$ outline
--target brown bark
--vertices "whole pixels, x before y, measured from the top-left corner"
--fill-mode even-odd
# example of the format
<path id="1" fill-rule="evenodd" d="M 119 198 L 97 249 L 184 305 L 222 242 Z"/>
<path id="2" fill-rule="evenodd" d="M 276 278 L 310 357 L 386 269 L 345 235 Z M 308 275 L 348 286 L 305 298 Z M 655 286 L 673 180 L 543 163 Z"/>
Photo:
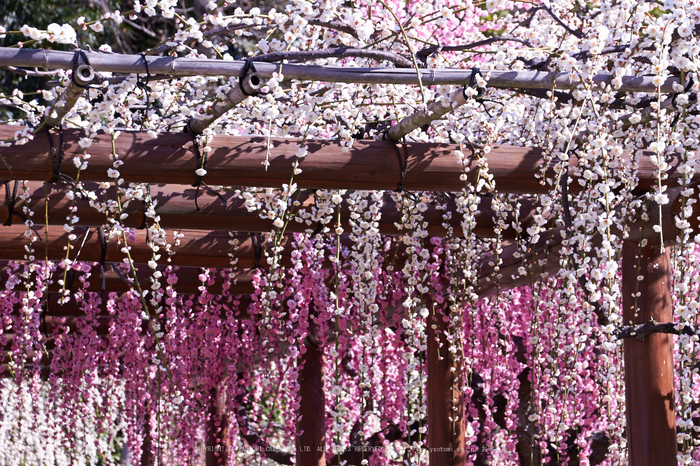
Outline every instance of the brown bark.
<path id="1" fill-rule="evenodd" d="M 670 334 L 656 333 L 646 335 L 643 341 L 632 338 L 624 339 L 624 349 L 627 419 L 627 438 L 630 466 L 676 465 L 676 449 L 677 451 L 674 406 L 673 342 Z M 660 323 L 673 322 L 671 284 L 670 249 L 661 252 L 658 248 L 649 247 L 639 248 L 636 242 L 626 241 L 623 246 L 622 256 L 624 324 L 639 324 L 653 320 Z M 642 281 L 637 280 L 638 275 L 644 276 Z M 634 298 L 635 293 L 640 293 L 638 297 Z"/>

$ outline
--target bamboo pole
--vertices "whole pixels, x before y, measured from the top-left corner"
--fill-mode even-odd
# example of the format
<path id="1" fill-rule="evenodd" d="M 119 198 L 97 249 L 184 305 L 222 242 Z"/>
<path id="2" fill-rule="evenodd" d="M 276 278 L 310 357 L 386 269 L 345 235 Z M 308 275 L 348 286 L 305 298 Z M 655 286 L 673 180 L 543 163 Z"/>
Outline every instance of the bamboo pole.
<path id="1" fill-rule="evenodd" d="M 416 129 L 428 125 L 432 122 L 439 119 L 448 113 L 465 104 L 467 100 L 465 94 L 464 89 L 459 89 L 446 98 L 446 102 L 439 100 L 429 105 L 426 111 L 422 110 L 404 118 L 396 124 L 390 127 L 387 131 L 386 136 L 393 141 L 398 141 Z"/>
<path id="2" fill-rule="evenodd" d="M 396 190 L 402 180 L 403 163 L 393 142 L 359 140 L 354 142 L 353 147 L 345 152 L 337 141 L 217 135 L 211 139 L 205 181 L 211 185 L 268 187 L 279 188 L 290 181 L 298 147 L 303 142 L 311 153 L 299 164 L 303 172 L 293 177 L 298 188 L 325 189 Z M 196 161 L 192 151 L 192 135 L 178 133 L 160 135 L 154 138 L 143 132 L 123 132 L 115 142 L 116 150 L 124 164 L 118 170 L 126 182 L 148 183 L 193 184 L 196 180 Z M 466 182 L 459 178 L 467 167 L 467 180 L 476 184 L 480 159 L 475 155 L 469 157 L 465 168 L 454 154 L 461 147 L 455 144 L 409 143 L 404 188 L 411 191 L 461 192 Z M 551 189 L 534 176 L 542 172 L 543 149 L 496 145 L 484 156 L 497 191 L 501 193 L 532 194 L 548 193 Z M 13 171 L 0 162 L 0 179 L 50 181 L 54 175 L 47 138 L 38 135 L 26 144 L 3 147 L 0 153 Z M 88 167 L 80 172 L 81 181 L 114 182 L 106 173 L 113 168 L 111 136 L 100 133 L 88 150 L 91 156 Z M 658 168 L 651 161 L 652 151 L 644 151 L 636 159 L 639 180 L 637 191 L 642 192 L 652 189 L 657 182 Z M 84 153 L 78 142 L 82 135 L 79 130 L 65 130 L 65 146 L 64 173 L 73 177 L 77 176 L 77 169 L 72 159 Z M 668 157 L 668 184 L 683 178 L 677 169 L 683 163 L 680 154 L 673 154 Z M 0 126 L 0 139 L 11 139 L 24 126 Z M 579 161 L 573 155 L 567 163 L 573 173 Z M 571 192 L 581 188 L 573 179 L 570 188 Z M 554 176 L 555 171 L 553 167 L 546 169 L 545 176 Z M 271 163 L 266 170 L 261 163 L 267 160 Z"/>
<path id="3" fill-rule="evenodd" d="M 200 118 L 192 118 L 189 123 L 189 129 L 195 134 L 200 134 L 222 116 L 227 112 L 238 105 L 250 96 L 258 92 L 262 84 L 260 76 L 256 74 L 249 74 L 242 79 L 240 83 L 236 83 L 232 89 L 226 95 L 226 100 L 218 103 L 211 108 L 211 114 Z"/>
<path id="4" fill-rule="evenodd" d="M 331 67 L 312 65 L 287 64 L 256 62 L 256 73 L 268 79 L 273 73 L 282 72 L 286 78 L 305 81 L 339 82 L 365 84 L 420 84 L 416 69 L 387 68 Z M 241 76 L 245 66 L 245 61 L 227 61 L 215 59 L 203 59 L 145 56 L 151 74 L 163 74 L 173 76 Z M 491 71 L 486 78 L 488 87 L 510 89 L 545 89 L 570 90 L 582 88 L 580 81 L 569 73 L 533 71 Z M 21 49 L 2 47 L 0 51 L 0 66 L 8 66 L 53 69 L 72 69 L 73 52 L 56 51 L 43 49 Z M 139 55 L 107 54 L 85 52 L 94 69 L 101 72 L 128 73 L 141 73 L 144 69 L 144 57 Z M 470 83 L 474 72 L 470 69 L 419 69 L 422 85 L 464 85 Z M 639 92 L 656 93 L 658 88 L 652 82 L 653 76 L 623 76 L 619 92 Z M 680 83 L 679 78 L 671 76 L 660 87 L 661 93 L 673 93 L 673 83 Z M 608 84 L 614 76 L 607 74 L 598 74 L 592 78 L 593 85 Z"/>
<path id="5" fill-rule="evenodd" d="M 45 125 L 50 128 L 59 124 L 67 113 L 71 110 L 77 101 L 84 92 L 87 85 L 96 77 L 93 69 L 90 65 L 81 65 L 76 68 L 66 89 L 48 113 Z"/>
<path id="6" fill-rule="evenodd" d="M 677 451 L 674 404 L 673 336 L 668 334 L 650 334 L 640 341 L 634 338 L 625 338 L 624 343 L 625 383 L 627 426 L 627 436 L 630 466 L 677 465 Z M 637 242 L 624 241 L 622 255 L 622 269 L 623 315 L 625 324 L 639 324 L 653 320 L 660 323 L 673 321 L 671 284 L 672 278 L 669 247 L 663 253 L 659 248 L 649 247 L 640 248 Z M 638 275 L 644 279 L 638 282 Z"/>

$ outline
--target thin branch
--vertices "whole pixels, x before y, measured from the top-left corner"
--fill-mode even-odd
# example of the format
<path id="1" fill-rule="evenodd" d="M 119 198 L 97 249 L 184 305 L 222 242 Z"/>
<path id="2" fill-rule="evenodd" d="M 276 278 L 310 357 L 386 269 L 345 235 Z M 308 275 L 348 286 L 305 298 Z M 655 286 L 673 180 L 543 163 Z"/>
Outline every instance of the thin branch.
<path id="1" fill-rule="evenodd" d="M 222 34 L 228 32 L 230 32 L 238 30 L 251 29 L 256 27 L 260 27 L 262 29 L 268 29 L 271 27 L 267 25 L 247 24 L 235 24 L 210 30 L 203 32 L 203 36 L 207 38 Z"/>
<path id="2" fill-rule="evenodd" d="M 339 21 L 333 21 L 325 22 L 318 19 L 309 19 L 308 22 L 310 25 L 322 27 L 339 31 L 346 33 L 350 35 L 359 40 L 358 32 L 352 27 L 346 24 Z"/>
<path id="3" fill-rule="evenodd" d="M 45 71 L 31 70 L 27 70 L 19 68 L 12 66 L 0 66 L 0 69 L 4 69 L 4 70 L 24 76 L 43 77 L 53 77 L 59 74 L 58 70 Z"/>
<path id="4" fill-rule="evenodd" d="M 158 37 L 155 33 L 143 26 L 139 25 L 132 21 L 127 18 L 123 17 L 123 21 L 128 25 L 133 28 L 151 37 L 151 38 L 158 39 Z"/>
<path id="5" fill-rule="evenodd" d="M 515 42 L 520 43 L 528 47 L 534 47 L 529 41 L 515 37 L 505 36 L 500 36 L 498 37 L 493 37 L 479 41 L 467 44 L 450 46 L 444 46 L 436 45 L 425 48 L 416 53 L 416 57 L 420 59 L 424 64 L 427 57 L 435 53 L 469 50 L 478 47 L 498 42 Z"/>
<path id="6" fill-rule="evenodd" d="M 380 61 L 389 61 L 400 67 L 412 67 L 411 60 L 403 56 L 390 52 L 344 47 L 339 47 L 330 50 L 312 51 L 298 51 L 274 52 L 258 56 L 252 57 L 252 60 L 258 62 L 276 62 L 286 60 L 306 61 L 310 60 L 326 58 L 346 58 L 355 57 L 368 58 Z"/>
<path id="7" fill-rule="evenodd" d="M 601 51 L 598 55 L 603 55 L 607 54 L 620 53 L 626 51 L 629 47 L 629 43 L 624 45 L 620 45 L 605 47 Z M 579 52 L 571 56 L 577 60 L 581 60 L 593 57 L 593 54 L 588 50 L 586 51 Z"/>
<path id="8" fill-rule="evenodd" d="M 585 36 L 583 33 L 575 30 L 570 27 L 565 23 L 552 11 L 550 7 L 545 5 L 541 5 L 534 9 L 532 11 L 528 19 L 521 23 L 521 26 L 529 27 L 531 23 L 538 11 L 543 10 L 547 12 L 556 22 L 568 32 L 578 38 L 582 40 Z"/>

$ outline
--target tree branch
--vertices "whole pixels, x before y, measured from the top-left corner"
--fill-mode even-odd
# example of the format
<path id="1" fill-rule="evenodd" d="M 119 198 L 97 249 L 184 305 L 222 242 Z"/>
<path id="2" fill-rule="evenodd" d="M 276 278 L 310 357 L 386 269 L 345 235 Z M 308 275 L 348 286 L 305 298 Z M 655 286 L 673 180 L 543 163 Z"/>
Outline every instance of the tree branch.
<path id="1" fill-rule="evenodd" d="M 265 457 L 283 465 L 290 465 L 294 464 L 293 459 L 293 455 L 285 452 L 278 451 L 274 448 L 269 446 L 258 433 L 253 432 L 249 425 L 249 420 L 245 406 L 244 395 L 242 394 L 236 397 L 237 405 L 235 409 L 235 414 L 241 435 L 251 447 L 254 447 L 261 451 L 265 452 Z"/>
<path id="2" fill-rule="evenodd" d="M 339 31 L 346 33 L 350 35 L 359 40 L 358 32 L 352 27 L 346 24 L 339 21 L 333 21 L 325 22 L 318 19 L 309 19 L 308 22 L 310 25 L 322 27 Z"/>
<path id="3" fill-rule="evenodd" d="M 368 58 L 380 61 L 389 61 L 400 67 L 408 68 L 413 66 L 411 60 L 403 56 L 389 52 L 345 47 L 338 47 L 330 50 L 274 52 L 258 56 L 252 57 L 252 60 L 258 62 L 276 62 L 284 60 L 288 60 L 305 61 L 324 58 L 346 58 L 355 57 Z"/>
<path id="4" fill-rule="evenodd" d="M 633 337 L 637 338 L 639 341 L 643 341 L 645 336 L 649 334 L 661 333 L 677 335 L 684 335 L 693 336 L 697 334 L 696 330 L 690 325 L 670 323 L 657 323 L 653 319 L 646 323 L 632 326 L 624 326 L 617 329 L 614 334 L 617 339 L 621 339 Z"/>
<path id="5" fill-rule="evenodd" d="M 0 66 L 0 69 L 4 69 L 4 70 L 24 76 L 43 77 L 52 77 L 56 76 L 59 72 L 58 70 L 46 71 L 31 70 L 27 70 L 13 66 Z"/>
<path id="6" fill-rule="evenodd" d="M 362 447 L 381 447 L 385 441 L 392 442 L 401 440 L 406 441 L 399 426 L 391 422 L 383 431 L 376 432 L 365 441 L 364 445 L 360 445 L 352 442 L 348 450 L 340 454 L 340 461 L 348 466 L 360 466 L 363 460 L 367 460 L 371 463 L 371 458 L 375 450 L 363 451 Z M 335 466 L 339 464 L 337 455 L 326 459 L 327 466 Z M 408 431 L 417 430 L 420 426 L 420 422 L 416 421 L 407 428 Z"/>
<path id="7" fill-rule="evenodd" d="M 515 37 L 505 36 L 498 36 L 467 44 L 451 46 L 444 46 L 436 45 L 425 48 L 416 53 L 416 58 L 420 60 L 424 65 L 428 56 L 432 55 L 432 54 L 441 52 L 462 51 L 498 42 L 517 42 L 527 46 L 528 47 L 534 47 L 529 41 Z"/>
<path id="8" fill-rule="evenodd" d="M 565 23 L 552 11 L 550 7 L 545 5 L 541 5 L 534 9 L 532 11 L 528 19 L 521 23 L 521 26 L 529 27 L 531 23 L 538 11 L 543 10 L 547 12 L 556 22 L 568 32 L 578 38 L 582 40 L 585 36 L 583 33 L 575 30 L 570 27 Z"/>

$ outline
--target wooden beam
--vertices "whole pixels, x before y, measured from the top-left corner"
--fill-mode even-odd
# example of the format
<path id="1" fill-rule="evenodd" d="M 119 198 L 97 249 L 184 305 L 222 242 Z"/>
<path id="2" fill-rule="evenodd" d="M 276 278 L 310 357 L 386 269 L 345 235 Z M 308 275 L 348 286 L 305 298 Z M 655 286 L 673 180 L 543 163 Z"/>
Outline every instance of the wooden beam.
<path id="1" fill-rule="evenodd" d="M 171 248 L 175 252 L 168 263 L 164 247 L 157 252 L 162 256 L 158 263 L 162 265 L 169 265 L 192 267 L 231 268 L 231 260 L 227 255 L 234 250 L 228 242 L 232 239 L 226 231 L 178 230 L 185 236 L 180 239 L 180 245 Z M 68 244 L 68 233 L 57 227 L 49 228 L 48 237 L 48 252 L 46 246 L 46 236 L 44 227 L 37 226 L 36 230 L 39 234 L 41 240 L 34 243 L 36 260 L 62 261 L 66 256 L 65 248 Z M 78 238 L 71 242 L 72 248 L 70 259 L 86 262 L 100 262 L 102 255 L 101 242 L 95 228 L 85 228 L 77 227 L 73 232 Z M 28 254 L 24 246 L 29 243 L 24 234 L 27 228 L 23 225 L 0 227 L 0 261 L 25 260 Z M 238 260 L 236 267 L 244 268 L 267 267 L 264 255 L 256 256 L 256 248 L 249 234 L 237 234 L 240 244 L 235 256 Z M 146 263 L 153 258 L 153 252 L 147 241 L 147 230 L 135 230 L 133 242 L 129 242 L 131 258 L 137 263 Z M 123 263 L 127 256 L 122 250 L 125 244 L 114 239 L 107 244 L 105 259 L 106 263 Z M 289 250 L 292 239 L 289 235 L 282 239 L 281 245 Z M 173 244 L 175 231 L 167 231 L 167 241 Z M 290 264 L 289 251 L 283 254 L 283 264 Z"/>
<path id="2" fill-rule="evenodd" d="M 393 142 L 357 140 L 346 153 L 336 140 L 305 140 L 309 153 L 300 165 L 302 173 L 293 177 L 299 188 L 324 189 L 394 190 L 400 185 L 404 153 Z M 212 138 L 204 181 L 211 185 L 268 187 L 279 188 L 290 181 L 298 147 L 302 139 L 234 136 L 217 135 Z M 116 152 L 124 163 L 118 169 L 125 182 L 181 184 L 193 184 L 196 180 L 196 162 L 191 135 L 180 133 L 161 134 L 154 138 L 146 132 L 124 132 L 115 142 Z M 466 183 L 460 179 L 463 169 L 454 152 L 461 146 L 453 144 L 409 143 L 404 189 L 414 191 L 461 191 Z M 549 192 L 549 188 L 540 184 L 534 175 L 540 172 L 543 159 L 542 149 L 497 145 L 485 157 L 500 192 L 532 194 Z M 0 179 L 50 181 L 53 171 L 48 138 L 45 134 L 39 134 L 26 144 L 4 147 L 0 153 L 12 170 L 0 163 Z M 91 156 L 88 167 L 80 172 L 80 181 L 109 182 L 108 170 L 113 168 L 111 135 L 99 134 L 87 151 Z M 64 130 L 65 156 L 62 167 L 65 175 L 75 178 L 78 174 L 73 159 L 85 151 L 77 142 L 85 135 L 80 130 Z M 1 125 L 0 139 L 10 139 L 25 127 Z M 479 172 L 476 156 L 468 158 L 469 178 L 474 183 Z M 265 169 L 262 164 L 266 159 L 271 164 Z M 640 185 L 644 183 L 644 172 L 640 176 Z M 653 170 L 649 176 L 658 174 Z"/>
<path id="3" fill-rule="evenodd" d="M 325 396 L 323 382 L 323 350 L 307 337 L 305 343 L 305 352 L 300 356 L 303 366 L 299 373 L 299 388 L 300 404 L 298 412 L 299 418 L 297 426 L 296 451 L 296 466 L 326 466 L 325 447 L 326 422 L 325 409 Z"/>
<path id="4" fill-rule="evenodd" d="M 677 450 L 674 407 L 673 336 L 669 334 L 652 334 L 639 341 L 635 338 L 624 339 L 625 382 L 627 426 L 627 437 L 630 466 L 677 465 Z M 623 315 L 625 324 L 640 324 L 653 320 L 660 323 L 673 321 L 671 285 L 672 276 L 669 248 L 662 252 L 659 248 L 649 247 L 640 248 L 636 242 L 624 241 L 622 255 L 622 269 Z M 644 277 L 640 282 L 638 276 Z"/>
<path id="5" fill-rule="evenodd" d="M 271 219 L 261 217 L 259 212 L 249 212 L 242 199 L 236 198 L 232 192 L 223 192 L 220 197 L 212 194 L 207 189 L 200 189 L 198 197 L 195 188 L 187 185 L 150 185 L 150 192 L 157 205 L 155 210 L 159 217 L 161 227 L 171 229 L 226 230 L 244 232 L 270 232 L 275 228 Z M 90 201 L 78 199 L 70 201 L 66 195 L 72 188 L 66 185 L 48 184 L 48 224 L 64 226 L 67 217 L 73 217 L 70 207 L 77 206 L 78 226 L 100 226 L 106 223 L 106 215 L 90 205 Z M 401 209 L 389 194 L 385 194 L 378 226 L 381 233 L 387 235 L 396 235 L 401 232 L 396 225 L 401 223 Z M 476 218 L 475 233 L 482 238 L 494 236 L 493 218 L 496 214 L 491 207 L 492 197 L 487 195 L 481 197 Z M 45 223 L 46 193 L 43 182 L 28 182 L 27 187 L 30 194 L 27 204 L 36 214 L 34 218 L 37 223 Z M 125 227 L 141 228 L 147 223 L 152 225 L 153 220 L 146 218 L 142 201 L 132 201 L 124 207 L 123 212 L 129 215 L 121 221 Z M 444 236 L 448 232 L 444 226 L 443 210 L 438 210 L 435 205 L 427 202 L 427 209 L 422 215 L 431 236 Z M 524 229 L 528 227 L 535 209 L 533 197 L 523 195 L 518 201 L 522 204 L 518 215 Z M 286 232 L 315 232 L 319 226 L 315 223 L 291 221 L 288 225 Z M 315 197 L 309 193 L 303 193 L 299 196 L 300 208 L 309 212 L 317 205 Z M 350 210 L 344 201 L 341 205 L 341 222 L 344 229 L 349 232 Z M 462 215 L 455 214 L 447 221 L 457 232 L 461 232 Z M 5 199 L 0 198 L 0 220 L 8 218 L 9 208 Z M 450 211 L 456 213 L 456 202 L 449 196 L 444 202 Z M 512 228 L 508 228 L 501 234 L 508 239 L 516 235 Z M 22 214 L 24 203 L 20 200 L 14 207 L 14 211 Z M 85 189 L 97 192 L 98 188 L 95 183 L 86 183 Z M 511 213 L 503 220 L 509 225 L 514 219 Z M 108 198 L 116 199 L 113 188 L 108 191 Z M 13 218 L 14 223 L 22 223 L 22 219 L 16 214 Z"/>
<path id="6" fill-rule="evenodd" d="M 309 153 L 300 163 L 302 173 L 295 176 L 294 181 L 299 188 L 324 189 L 394 190 L 400 185 L 404 153 L 403 149 L 388 141 L 357 140 L 347 152 L 336 140 L 305 140 Z M 279 188 L 290 181 L 301 139 L 217 135 L 212 138 L 204 181 L 211 185 L 266 187 Z M 165 133 L 153 138 L 147 132 L 123 132 L 115 142 L 116 152 L 124 164 L 118 169 L 125 182 L 180 184 L 195 184 L 196 158 L 193 151 L 192 136 L 184 133 Z M 407 143 L 407 171 L 403 186 L 410 191 L 461 192 L 466 183 L 460 179 L 464 169 L 454 153 L 461 147 L 455 144 L 421 143 Z M 551 187 L 534 176 L 542 172 L 543 149 L 497 145 L 482 157 L 487 161 L 497 191 L 501 193 L 532 194 L 548 193 Z M 0 163 L 0 179 L 51 181 L 53 170 L 48 139 L 45 134 L 39 134 L 26 144 L 4 147 L 0 153 L 10 167 Z M 111 137 L 100 133 L 87 151 L 91 156 L 88 167 L 79 174 L 82 181 L 114 182 L 107 174 L 113 166 Z M 73 159 L 85 151 L 77 142 L 84 136 L 80 130 L 65 130 L 65 158 L 62 166 L 65 174 L 75 179 L 77 172 Z M 657 181 L 658 169 L 651 161 L 652 151 L 644 151 L 638 159 L 638 191 L 649 191 Z M 683 161 L 677 153 L 668 157 L 668 184 L 682 177 L 677 168 Z M 479 171 L 479 157 L 467 154 L 468 180 L 475 184 Z M 25 127 L 0 125 L 0 139 L 10 139 Z M 569 191 L 580 190 L 580 185 L 573 179 Z M 578 159 L 572 155 L 568 167 L 577 167 Z M 554 175 L 553 168 L 546 175 L 550 180 Z M 270 164 L 266 170 L 262 165 L 267 159 Z"/>
<path id="7" fill-rule="evenodd" d="M 466 466 L 466 423 L 464 398 L 459 381 L 454 379 L 460 375 L 460 368 L 456 367 L 454 359 L 448 348 L 448 344 L 445 336 L 448 326 L 441 309 L 436 309 L 437 313 L 429 315 L 428 320 L 427 349 L 427 409 L 429 464 L 440 466 L 448 465 L 461 466 Z M 456 371 L 452 372 L 454 366 Z"/>
<path id="8" fill-rule="evenodd" d="M 226 277 L 222 277 L 218 270 L 210 274 L 210 278 L 204 285 L 199 278 L 203 268 L 195 267 L 177 267 L 176 271 L 177 281 L 173 286 L 178 294 L 200 294 L 200 287 L 206 287 L 208 294 L 221 295 L 225 289 L 230 295 L 251 295 L 255 290 L 252 281 L 257 271 L 256 269 L 238 269 L 234 270 L 236 283 Z M 105 270 L 105 292 L 123 292 L 136 289 L 132 274 L 121 272 L 121 276 L 110 263 Z M 72 292 L 80 289 L 93 292 L 102 292 L 102 279 L 99 266 L 94 266 L 88 274 L 81 271 L 76 271 L 73 280 Z M 146 264 L 136 264 L 137 274 L 142 289 L 150 289 L 152 283 L 154 271 Z M 51 281 L 47 288 L 49 292 L 61 291 L 63 287 L 58 280 L 63 280 L 64 270 L 58 269 L 51 277 Z M 0 284 L 4 284 L 11 270 L 7 263 L 0 263 Z M 12 289 L 16 291 L 26 291 L 18 284 Z M 80 278 L 85 278 L 87 286 L 83 286 Z M 165 286 L 164 278 L 159 279 Z"/>

